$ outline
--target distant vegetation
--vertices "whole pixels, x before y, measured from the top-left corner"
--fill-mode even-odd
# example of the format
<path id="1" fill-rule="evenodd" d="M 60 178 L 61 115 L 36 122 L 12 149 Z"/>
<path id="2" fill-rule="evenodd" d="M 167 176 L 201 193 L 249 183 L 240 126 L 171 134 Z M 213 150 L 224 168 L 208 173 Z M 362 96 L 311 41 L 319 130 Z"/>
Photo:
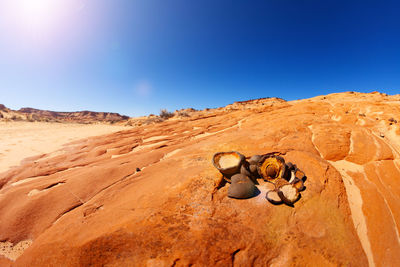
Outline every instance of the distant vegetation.
<path id="1" fill-rule="evenodd" d="M 180 117 L 189 117 L 189 114 L 185 111 L 180 110 L 180 111 L 177 112 L 177 115 Z"/>
<path id="2" fill-rule="evenodd" d="M 170 118 L 174 116 L 174 113 L 170 112 L 165 109 L 161 109 L 159 115 L 162 119 L 166 119 Z"/>

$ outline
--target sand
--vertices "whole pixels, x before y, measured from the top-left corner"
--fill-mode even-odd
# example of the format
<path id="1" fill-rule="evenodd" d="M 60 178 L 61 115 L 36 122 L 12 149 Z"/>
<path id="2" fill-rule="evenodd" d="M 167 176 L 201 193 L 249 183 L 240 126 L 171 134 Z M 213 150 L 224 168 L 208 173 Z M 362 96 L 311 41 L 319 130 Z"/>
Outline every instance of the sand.
<path id="1" fill-rule="evenodd" d="M 24 250 L 28 248 L 32 243 L 32 240 L 24 240 L 14 245 L 8 241 L 0 242 L 0 255 L 1 255 L 11 260 L 15 261 L 19 256 L 23 254 Z"/>
<path id="2" fill-rule="evenodd" d="M 285 185 L 279 190 L 282 192 L 286 199 L 287 199 L 292 202 L 296 201 L 299 195 L 298 192 L 294 186 L 290 185 Z"/>
<path id="3" fill-rule="evenodd" d="M 46 153 L 50 153 L 60 149 L 67 143 L 92 136 L 102 135 L 132 128 L 125 126 L 118 126 L 102 124 L 75 124 L 57 123 L 35 122 L 0 122 L 0 173 L 7 171 L 10 167 L 19 165 L 21 160 L 25 158 Z"/>
<path id="4" fill-rule="evenodd" d="M 224 169 L 227 168 L 233 167 L 238 165 L 240 161 L 240 160 L 237 156 L 231 155 L 223 155 L 219 160 L 219 166 Z"/>

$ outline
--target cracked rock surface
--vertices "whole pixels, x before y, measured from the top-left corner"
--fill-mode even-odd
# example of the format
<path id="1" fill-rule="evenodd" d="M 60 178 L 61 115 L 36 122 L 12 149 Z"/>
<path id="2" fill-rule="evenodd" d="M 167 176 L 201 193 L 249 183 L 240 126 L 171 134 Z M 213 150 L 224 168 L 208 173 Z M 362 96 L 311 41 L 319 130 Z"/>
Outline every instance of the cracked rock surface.
<path id="1" fill-rule="evenodd" d="M 287 102 L 279 99 L 263 99 L 236 103 L 223 108 L 199 111 L 188 117 L 134 128 L 116 133 L 74 142 L 65 147 L 66 153 L 52 157 L 41 155 L 24 160 L 23 164 L 0 175 L 0 266 L 7 266 L 201 266 L 338 266 L 400 266 L 400 228 L 400 135 L 399 124 L 393 120 L 400 121 L 400 95 L 390 96 L 377 93 L 366 94 L 349 92 Z M 307 175 L 306 189 L 294 207 L 283 205 L 275 206 L 266 201 L 267 184 L 257 185 L 260 193 L 253 198 L 242 200 L 227 198 L 228 184 L 213 192 L 220 174 L 211 163 L 213 154 L 219 151 L 239 151 L 246 155 L 256 155 L 278 150 L 288 162 L 295 162 Z M 9 255 L 21 247 L 23 251 Z"/>

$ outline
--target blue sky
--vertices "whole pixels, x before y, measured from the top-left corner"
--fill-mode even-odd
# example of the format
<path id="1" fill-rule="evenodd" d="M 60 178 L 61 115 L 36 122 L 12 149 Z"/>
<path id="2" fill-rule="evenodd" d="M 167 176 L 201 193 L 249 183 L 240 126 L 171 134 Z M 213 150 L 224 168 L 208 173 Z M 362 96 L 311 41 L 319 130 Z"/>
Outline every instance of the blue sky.
<path id="1" fill-rule="evenodd" d="M 244 1 L 203 0 L 199 1 L 178 0 L 164 1 L 142 0 L 0 0 L 0 103 L 15 109 L 28 106 L 37 108 L 61 111 L 89 110 L 117 112 L 132 116 L 157 114 L 162 107 L 171 110 L 192 107 L 198 109 L 223 106 L 236 101 L 273 96 L 291 100 L 344 91 L 370 92 L 375 90 L 391 94 L 400 94 L 400 4 L 389 1 L 310 1 L 306 0 Z"/>

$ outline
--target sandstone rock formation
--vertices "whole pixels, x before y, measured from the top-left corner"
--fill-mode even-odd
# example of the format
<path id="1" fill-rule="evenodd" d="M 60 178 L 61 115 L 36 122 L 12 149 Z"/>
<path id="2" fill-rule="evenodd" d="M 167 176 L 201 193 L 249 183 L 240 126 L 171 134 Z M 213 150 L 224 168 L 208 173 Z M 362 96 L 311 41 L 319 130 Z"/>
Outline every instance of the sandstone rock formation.
<path id="1" fill-rule="evenodd" d="M 6 111 L 9 109 L 7 107 L 2 104 L 0 104 L 0 111 Z"/>
<path id="2" fill-rule="evenodd" d="M 212 110 L 195 112 L 193 116 L 135 128 L 108 135 L 83 140 L 69 144 L 67 153 L 51 157 L 44 155 L 26 159 L 22 165 L 0 175 L 0 265 L 25 266 L 102 266 L 306 266 L 400 266 L 400 164 L 399 160 L 400 142 L 399 124 L 392 121 L 400 119 L 400 95 L 390 96 L 378 93 L 365 94 L 349 92 L 287 102 L 277 99 L 267 99 L 258 104 L 253 102 Z M 274 206 L 265 199 L 269 184 L 258 184 L 259 195 L 245 200 L 227 198 L 227 185 L 214 192 L 214 183 L 221 177 L 210 161 L 215 151 L 239 151 L 247 156 L 275 151 L 281 152 L 287 161 L 294 162 L 307 174 L 306 189 L 294 207 L 284 205 Z"/>
<path id="3" fill-rule="evenodd" d="M 0 104 L 0 118 L 7 120 L 32 121 L 61 122 L 86 123 L 112 123 L 129 120 L 129 116 L 124 116 L 117 113 L 101 112 L 84 111 L 72 112 L 58 112 L 45 110 L 41 110 L 32 108 L 22 108 L 18 110 L 12 110 L 5 107 L 4 105 Z"/>

